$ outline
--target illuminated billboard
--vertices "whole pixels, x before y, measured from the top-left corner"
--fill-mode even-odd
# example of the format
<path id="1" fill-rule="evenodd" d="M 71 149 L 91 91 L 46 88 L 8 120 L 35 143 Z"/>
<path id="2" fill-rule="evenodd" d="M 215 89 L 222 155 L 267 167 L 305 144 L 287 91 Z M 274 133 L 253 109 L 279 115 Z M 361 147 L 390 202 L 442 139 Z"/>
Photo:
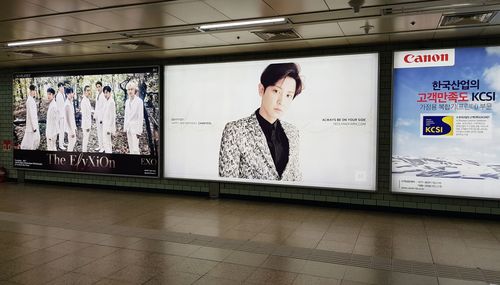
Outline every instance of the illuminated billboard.
<path id="1" fill-rule="evenodd" d="M 14 150 L 13 163 L 16 168 L 39 170 L 152 177 L 159 177 L 159 161 L 160 104 L 159 100 L 160 82 L 159 67 L 136 67 L 134 68 L 87 70 L 58 71 L 16 74 L 13 79 L 13 140 Z"/>
<path id="2" fill-rule="evenodd" d="M 376 173 L 378 54 L 361 54 L 237 62 L 181 65 L 165 66 L 165 131 L 164 135 L 165 147 L 164 173 L 166 177 L 222 181 L 367 190 L 375 190 Z"/>
<path id="3" fill-rule="evenodd" d="M 500 47 L 476 47 L 464 48 L 395 52 L 394 59 L 392 178 L 392 189 L 396 192 L 490 198 L 500 198 L 500 148 L 498 142 L 500 138 L 500 106 L 496 92 L 500 92 Z"/>

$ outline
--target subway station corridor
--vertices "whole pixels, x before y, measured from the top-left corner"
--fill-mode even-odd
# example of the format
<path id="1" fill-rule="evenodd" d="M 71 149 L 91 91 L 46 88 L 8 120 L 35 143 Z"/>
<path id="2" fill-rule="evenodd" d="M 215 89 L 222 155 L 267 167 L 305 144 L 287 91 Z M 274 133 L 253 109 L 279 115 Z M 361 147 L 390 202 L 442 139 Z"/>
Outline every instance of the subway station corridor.
<path id="1" fill-rule="evenodd" d="M 12 0 L 3 2 L 0 17 L 0 285 L 168 284 L 261 285 L 500 285 L 500 0 Z"/>
<path id="2" fill-rule="evenodd" d="M 405 214 L 390 212 L 352 210 L 302 205 L 225 199 L 211 200 L 204 197 L 142 193 L 71 187 L 8 183 L 0 185 L 0 284 L 309 284 L 430 284 L 500 284 L 500 221 Z"/>

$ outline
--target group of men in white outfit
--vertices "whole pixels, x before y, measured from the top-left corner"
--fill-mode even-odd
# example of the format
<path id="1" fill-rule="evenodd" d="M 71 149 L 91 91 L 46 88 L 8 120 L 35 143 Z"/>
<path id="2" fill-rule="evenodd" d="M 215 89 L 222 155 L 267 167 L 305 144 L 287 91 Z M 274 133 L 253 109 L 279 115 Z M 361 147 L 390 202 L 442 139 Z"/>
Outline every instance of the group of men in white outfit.
<path id="1" fill-rule="evenodd" d="M 82 152 L 88 152 L 88 144 L 91 130 L 93 113 L 96 123 L 97 129 L 98 147 L 97 152 L 112 153 L 112 135 L 116 135 L 116 105 L 112 95 L 111 86 L 103 86 L 99 81 L 95 83 L 97 91 L 95 108 L 95 112 L 90 102 L 91 90 L 90 86 L 84 86 L 83 97 L 80 103 L 82 136 Z M 57 141 L 61 150 L 74 151 L 77 131 L 75 111 L 73 100 L 75 96 L 73 88 L 64 88 L 64 83 L 59 83 L 57 95 L 52 87 L 47 89 L 47 96 L 50 103 L 47 112 L 46 130 L 47 146 L 47 151 L 57 151 Z M 143 133 L 144 111 L 143 102 L 139 96 L 139 89 L 136 81 L 129 81 L 126 86 L 127 94 L 127 99 L 125 103 L 124 122 L 124 131 L 127 135 L 129 154 L 140 154 L 139 141 L 138 136 Z M 26 102 L 26 125 L 25 134 L 21 143 L 21 149 L 37 150 L 40 142 L 37 107 L 35 102 L 36 86 L 30 85 L 30 94 Z M 65 134 L 69 140 L 65 147 Z"/>

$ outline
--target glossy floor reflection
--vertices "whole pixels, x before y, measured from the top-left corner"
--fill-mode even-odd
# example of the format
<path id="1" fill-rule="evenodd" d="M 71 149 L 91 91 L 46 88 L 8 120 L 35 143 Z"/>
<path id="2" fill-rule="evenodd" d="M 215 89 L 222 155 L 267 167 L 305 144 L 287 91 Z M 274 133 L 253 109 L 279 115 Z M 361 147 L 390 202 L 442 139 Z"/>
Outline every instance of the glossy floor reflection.
<path id="1" fill-rule="evenodd" d="M 410 215 L 283 204 L 229 200 L 210 200 L 200 197 L 191 197 L 146 193 L 121 192 L 57 186 L 0 184 L 0 284 L 495 284 L 500 283 L 500 221 Z"/>

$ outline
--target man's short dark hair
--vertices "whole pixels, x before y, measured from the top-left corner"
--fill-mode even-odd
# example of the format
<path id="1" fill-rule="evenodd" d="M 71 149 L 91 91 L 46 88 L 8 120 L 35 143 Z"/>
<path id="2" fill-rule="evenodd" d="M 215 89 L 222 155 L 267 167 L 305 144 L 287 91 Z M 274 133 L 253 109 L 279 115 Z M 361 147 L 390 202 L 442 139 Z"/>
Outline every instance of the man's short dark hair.
<path id="1" fill-rule="evenodd" d="M 91 87 L 89 85 L 85 85 L 83 90 L 85 91 L 88 87 L 89 88 Z"/>
<path id="2" fill-rule="evenodd" d="M 111 87 L 110 86 L 107 86 L 103 87 L 103 92 L 111 92 Z"/>
<path id="3" fill-rule="evenodd" d="M 36 86 L 32 84 L 32 85 L 29 86 L 29 90 L 31 91 L 35 91 L 36 90 Z"/>
<path id="4" fill-rule="evenodd" d="M 102 88 L 102 82 L 101 81 L 97 81 L 95 84 L 97 88 L 97 85 L 100 85 Z"/>
<path id="5" fill-rule="evenodd" d="M 60 82 L 57 84 L 58 89 L 59 88 L 65 85 L 63 84 L 65 83 Z"/>
<path id="6" fill-rule="evenodd" d="M 303 86 L 302 81 L 299 74 L 300 70 L 298 65 L 294 63 L 277 63 L 275 64 L 271 64 L 266 67 L 262 74 L 260 79 L 261 83 L 264 87 L 264 91 L 268 86 L 273 86 L 280 80 L 289 77 L 295 80 L 296 84 L 294 98 L 302 92 Z"/>
<path id="7" fill-rule="evenodd" d="M 74 92 L 74 91 L 72 87 L 67 87 L 69 88 L 65 88 L 65 94 L 69 94 Z"/>
<path id="8" fill-rule="evenodd" d="M 55 90 L 52 88 L 48 88 L 47 91 L 47 93 L 51 93 L 53 96 L 55 94 Z"/>

